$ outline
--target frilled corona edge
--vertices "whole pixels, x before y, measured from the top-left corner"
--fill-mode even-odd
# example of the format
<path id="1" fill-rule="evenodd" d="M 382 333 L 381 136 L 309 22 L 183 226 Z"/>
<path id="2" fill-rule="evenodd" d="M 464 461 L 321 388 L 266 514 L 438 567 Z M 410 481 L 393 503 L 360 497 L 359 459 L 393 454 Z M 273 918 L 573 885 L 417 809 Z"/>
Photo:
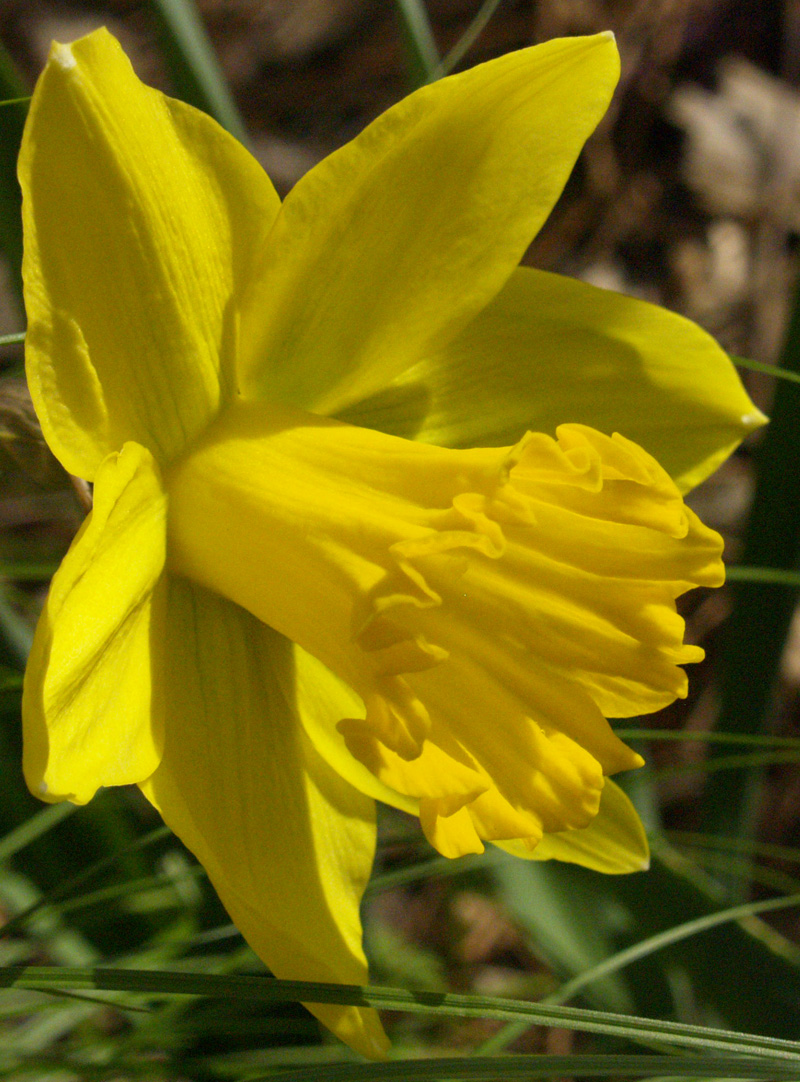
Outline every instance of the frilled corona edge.
<path id="1" fill-rule="evenodd" d="M 447 856 L 482 850 L 484 840 L 525 839 L 532 848 L 544 834 L 586 826 L 597 811 L 604 777 L 642 762 L 615 735 L 605 719 L 648 712 L 687 693 L 683 664 L 701 659 L 702 650 L 683 644 L 683 626 L 674 599 L 691 587 L 722 582 L 721 538 L 701 524 L 656 461 L 633 442 L 579 425 L 562 425 L 556 438 L 530 432 L 514 447 L 458 451 L 420 444 L 282 407 L 242 403 L 228 409 L 168 475 L 170 569 L 231 599 L 309 651 L 355 690 L 367 708 L 364 718 L 344 718 L 337 724 L 350 752 L 390 788 L 419 800 L 421 822 L 431 842 Z"/>

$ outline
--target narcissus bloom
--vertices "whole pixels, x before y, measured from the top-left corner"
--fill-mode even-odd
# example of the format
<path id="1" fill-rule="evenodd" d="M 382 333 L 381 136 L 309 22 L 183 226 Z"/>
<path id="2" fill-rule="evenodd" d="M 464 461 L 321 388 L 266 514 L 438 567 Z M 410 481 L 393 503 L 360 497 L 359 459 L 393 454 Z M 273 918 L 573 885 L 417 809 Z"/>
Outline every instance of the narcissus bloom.
<path id="1" fill-rule="evenodd" d="M 417 813 L 430 843 L 447 856 L 480 851 L 489 840 L 525 857 L 573 860 L 604 871 L 628 871 L 646 864 L 646 844 L 633 808 L 607 775 L 640 763 L 605 720 L 653 711 L 685 693 L 684 664 L 702 656 L 684 641 L 674 599 L 692 586 L 722 582 L 721 541 L 684 505 L 681 493 L 706 476 L 761 419 L 720 349 L 700 329 L 661 309 L 518 265 L 608 102 L 619 72 L 611 35 L 559 40 L 502 57 L 414 93 L 303 178 L 283 203 L 254 159 L 209 118 L 140 84 L 112 36 L 101 30 L 69 46 L 55 45 L 33 98 L 19 166 L 24 199 L 28 378 L 45 437 L 67 470 L 94 483 L 94 507 L 55 577 L 35 637 L 23 695 L 27 784 L 46 800 L 88 801 L 99 786 L 136 783 L 202 862 L 241 931 L 277 977 L 365 983 L 358 909 L 375 850 L 374 798 Z M 315 1005 L 315 1014 L 355 1048 L 379 1055 L 386 1040 L 372 1011 Z"/>

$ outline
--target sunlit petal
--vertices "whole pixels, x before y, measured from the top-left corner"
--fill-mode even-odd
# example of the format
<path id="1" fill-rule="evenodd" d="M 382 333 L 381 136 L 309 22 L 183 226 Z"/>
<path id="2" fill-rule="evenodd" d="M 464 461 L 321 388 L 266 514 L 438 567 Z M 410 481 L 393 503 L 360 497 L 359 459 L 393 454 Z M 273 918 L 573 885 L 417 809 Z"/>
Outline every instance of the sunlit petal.
<path id="1" fill-rule="evenodd" d="M 165 559 L 166 501 L 156 466 L 146 449 L 132 443 L 103 462 L 96 476 L 94 507 L 54 577 L 37 629 L 25 677 L 23 706 L 25 777 L 32 791 L 46 800 L 88 801 L 100 786 L 139 782 L 158 766 L 163 738 L 163 718 L 152 689 L 158 683 L 163 629 L 162 597 L 159 582 Z"/>
<path id="2" fill-rule="evenodd" d="M 628 797 L 612 780 L 607 779 L 604 784 L 598 812 L 589 825 L 582 829 L 544 835 L 539 844 L 533 849 L 518 841 L 494 843 L 513 855 L 522 858 L 541 860 L 553 859 L 578 864 L 606 874 L 622 874 L 645 870 L 649 865 L 649 849 L 645 832 L 638 814 Z"/>
<path id="3" fill-rule="evenodd" d="M 332 412 L 381 388 L 411 363 L 442 347 L 493 298 L 511 274 L 561 192 L 581 148 L 606 109 L 619 73 L 619 60 L 611 34 L 561 39 L 509 54 L 419 90 L 382 115 L 357 138 L 309 172 L 289 194 L 276 221 L 242 327 L 241 386 L 245 395 L 279 397 L 318 412 Z"/>
<path id="4" fill-rule="evenodd" d="M 207 116 L 139 83 L 117 41 L 103 29 L 70 45 L 55 45 L 34 94 L 19 163 L 25 231 L 24 279 L 28 327 L 26 354 L 29 386 L 48 444 L 69 471 L 91 479 L 106 454 L 132 439 L 148 447 L 159 460 L 169 459 L 205 426 L 233 386 L 238 300 L 280 204 L 270 181 L 249 153 Z"/>
<path id="5" fill-rule="evenodd" d="M 171 827 L 202 862 L 237 927 L 274 974 L 280 978 L 366 984 L 367 970 L 361 944 L 359 903 L 371 869 L 375 840 L 374 803 L 336 775 L 321 758 L 298 721 L 293 699 L 294 677 L 291 645 L 237 606 L 179 578 L 170 578 L 166 636 L 165 707 L 169 722 L 161 767 L 141 788 Z M 313 1012 L 351 1046 L 369 1056 L 381 1055 L 387 1044 L 376 1015 L 371 1010 L 315 1004 Z"/>
<path id="6" fill-rule="evenodd" d="M 730 361 L 713 339 L 698 326 L 668 310 L 568 278 L 520 267 L 494 301 L 454 340 L 419 363 L 411 362 L 394 383 L 376 396 L 349 407 L 343 420 L 445 446 L 502 445 L 515 441 L 526 428 L 553 434 L 560 423 L 579 422 L 609 433 L 617 431 L 640 444 L 669 472 L 684 493 L 709 475 L 749 433 L 766 420 L 749 399 Z"/>

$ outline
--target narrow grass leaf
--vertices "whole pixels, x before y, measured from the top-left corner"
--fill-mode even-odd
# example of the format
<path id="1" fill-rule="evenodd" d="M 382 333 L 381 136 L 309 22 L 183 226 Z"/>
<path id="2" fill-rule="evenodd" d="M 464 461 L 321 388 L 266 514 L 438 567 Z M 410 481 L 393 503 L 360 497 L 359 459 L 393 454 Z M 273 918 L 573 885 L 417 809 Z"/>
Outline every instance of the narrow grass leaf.
<path id="1" fill-rule="evenodd" d="M 54 910 L 60 901 L 79 889 L 88 881 L 122 861 L 127 857 L 171 835 L 170 829 L 164 825 L 147 833 L 128 845 L 113 852 L 95 862 L 74 876 L 63 881 L 57 888 L 42 896 L 29 906 L 17 913 L 0 928 L 0 937 L 4 937 L 16 932 L 23 925 L 43 909 Z"/>
<path id="2" fill-rule="evenodd" d="M 149 0 L 159 22 L 164 42 L 164 53 L 177 94 L 185 101 L 208 113 L 241 142 L 247 145 L 248 139 L 247 132 L 193 0 Z"/>
<path id="3" fill-rule="evenodd" d="M 695 763 L 685 763 L 661 768 L 655 771 L 656 778 L 662 780 L 696 774 L 713 774 L 720 771 L 733 770 L 747 770 L 757 767 L 797 763 L 800 759 L 800 753 L 796 749 L 786 750 L 755 751 L 745 754 L 724 756 Z"/>
<path id="4" fill-rule="evenodd" d="M 57 570 L 58 564 L 53 562 L 41 562 L 18 560 L 0 560 L 0 577 L 19 582 L 36 581 L 48 581 Z"/>
<path id="5" fill-rule="evenodd" d="M 752 1034 L 593 1010 L 485 996 L 416 991 L 385 987 L 370 987 L 283 980 L 257 976 L 226 976 L 165 970 L 120 969 L 101 967 L 0 967 L 0 987 L 41 990 L 52 988 L 82 991 L 106 990 L 139 993 L 152 996 L 206 996 L 275 1004 L 293 1002 L 329 1003 L 362 1006 L 419 1014 L 526 1021 L 530 1025 L 556 1026 L 644 1042 L 659 1040 L 673 1046 L 768 1058 L 772 1065 L 789 1062 L 800 1075 L 800 1042 Z"/>
<path id="6" fill-rule="evenodd" d="M 580 974 L 563 985 L 558 991 L 548 998 L 549 1002 L 560 1004 L 571 999 L 591 983 L 671 945 L 726 923 L 739 922 L 762 913 L 800 906 L 800 892 L 785 897 L 752 902 L 732 907 L 680 924 L 617 953 L 590 970 Z"/>
<path id="7" fill-rule="evenodd" d="M 5 835 L 0 841 L 0 862 L 8 860 L 31 842 L 40 837 L 77 810 L 77 806 L 67 802 L 55 804 L 44 807 L 33 816 Z"/>
<path id="8" fill-rule="evenodd" d="M 123 899 L 145 892 L 174 888 L 177 878 L 162 872 L 156 875 L 130 880 L 59 902 L 50 904 L 61 913 L 72 912 L 122 898 Z M 181 878 L 186 881 L 194 880 L 205 877 L 205 871 L 200 865 L 193 865 L 188 868 Z M 183 907 L 186 902 L 171 889 L 171 906 L 176 907 Z"/>
<path id="9" fill-rule="evenodd" d="M 736 566 L 728 566 L 726 570 L 726 579 L 731 582 L 766 583 L 796 588 L 800 588 L 800 572 L 768 567 L 753 567 L 738 565 Z"/>
<path id="10" fill-rule="evenodd" d="M 770 734 L 757 734 L 723 733 L 715 731 L 685 730 L 673 730 L 634 728 L 626 727 L 615 727 L 615 731 L 620 738 L 626 741 L 647 741 L 688 742 L 716 744 L 739 745 L 800 751 L 800 738 L 774 736 Z"/>
<path id="11" fill-rule="evenodd" d="M 738 852 L 800 864 L 800 848 L 760 842 L 745 838 L 731 838 L 724 835 L 716 835 L 690 831 L 668 831 L 667 835 L 669 839 L 678 843 L 721 849 L 733 850 Z"/>
<path id="12" fill-rule="evenodd" d="M 485 0 L 469 25 L 456 44 L 436 67 L 432 73 L 429 81 L 434 81 L 449 74 L 454 70 L 476 42 L 482 33 L 501 2 L 501 0 Z"/>
<path id="13" fill-rule="evenodd" d="M 723 852 L 693 847 L 690 851 L 692 859 L 705 869 L 714 873 L 721 873 L 729 878 L 748 875 L 752 877 L 753 882 L 768 888 L 788 895 L 800 891 L 800 879 L 774 869 L 754 863 L 749 857 Z M 787 954 L 790 953 L 796 965 L 800 966 L 800 948 L 786 939 Z"/>
<path id="14" fill-rule="evenodd" d="M 395 0 L 395 5 L 399 19 L 409 80 L 412 87 L 416 88 L 432 80 L 440 62 L 439 55 L 424 0 Z"/>
<path id="15" fill-rule="evenodd" d="M 265 1082 L 268 1078 L 277 1082 L 413 1082 L 444 1079 L 468 1082 L 489 1082 L 495 1080 L 558 1077 L 642 1077 L 659 1072 L 672 1072 L 672 1077 L 723 1078 L 760 1078 L 791 1079 L 800 1065 L 775 1067 L 759 1060 L 741 1057 L 675 1057 L 652 1055 L 516 1055 L 514 1056 L 412 1060 L 375 1064 L 336 1064 L 299 1068 L 250 1079 L 250 1082 Z"/>
<path id="16" fill-rule="evenodd" d="M 772 364 L 768 364 L 747 359 L 742 358 L 734 355 L 729 355 L 732 362 L 735 366 L 758 372 L 791 382 L 800 383 L 800 373 Z"/>
<path id="17" fill-rule="evenodd" d="M 387 890 L 430 879 L 444 879 L 465 874 L 484 871 L 489 867 L 506 858 L 495 850 L 490 850 L 483 854 L 453 858 L 437 857 L 373 876 L 368 885 L 366 894 L 371 895 Z"/>

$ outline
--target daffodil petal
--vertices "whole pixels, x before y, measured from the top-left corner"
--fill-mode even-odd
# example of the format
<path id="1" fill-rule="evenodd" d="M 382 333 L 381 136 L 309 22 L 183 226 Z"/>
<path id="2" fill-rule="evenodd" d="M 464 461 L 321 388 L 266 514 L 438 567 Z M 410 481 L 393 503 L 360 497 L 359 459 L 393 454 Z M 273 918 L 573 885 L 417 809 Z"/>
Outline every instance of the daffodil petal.
<path id="1" fill-rule="evenodd" d="M 524 859 L 546 860 L 553 859 L 582 865 L 591 869 L 608 874 L 621 874 L 645 870 L 649 867 L 649 849 L 644 828 L 634 807 L 621 788 L 610 779 L 606 779 L 601 796 L 599 812 L 586 828 L 544 835 L 535 848 L 529 849 L 522 840 L 493 843 L 513 855 Z"/>
<path id="2" fill-rule="evenodd" d="M 247 940 L 276 976 L 281 978 L 365 984 L 368 971 L 361 946 L 359 903 L 371 869 L 375 840 L 374 804 L 331 770 L 318 754 L 300 724 L 292 698 L 293 669 L 291 644 L 235 605 L 175 576 L 169 580 L 165 682 L 167 729 L 162 765 L 141 788 L 170 826 L 202 862 L 228 911 Z M 376 1015 L 369 1009 L 312 1004 L 314 1013 L 352 1047 L 372 1057 L 385 1053 L 386 1041 Z"/>
<path id="3" fill-rule="evenodd" d="M 415 360 L 439 350 L 497 294 L 552 208 L 585 141 L 607 108 L 619 71 L 618 54 L 610 33 L 592 37 L 560 39 L 507 55 L 418 90 L 378 118 L 361 135 L 310 171 L 287 197 L 273 229 L 242 326 L 241 388 L 245 395 L 278 397 L 317 412 L 333 412 L 380 389 Z"/>
<path id="4" fill-rule="evenodd" d="M 20 157 L 25 246 L 24 273 L 28 329 L 26 348 L 29 386 L 48 443 L 69 472 L 91 479 L 105 455 L 129 439 L 146 445 L 161 462 L 171 458 L 205 426 L 232 387 L 238 299 L 278 209 L 279 200 L 267 176 L 246 150 L 207 116 L 140 83 L 116 40 L 103 28 L 71 45 L 54 45 L 32 101 Z"/>
<path id="5" fill-rule="evenodd" d="M 748 433 L 766 421 L 747 395 L 730 360 L 708 334 L 690 321 L 665 309 L 568 278 L 520 267 L 492 303 L 451 343 L 408 369 L 378 396 L 350 407 L 342 418 L 357 424 L 446 446 L 503 445 L 515 441 L 526 428 L 552 433 L 561 422 L 580 422 L 610 434 L 616 430 L 641 445 L 661 463 L 684 493 L 710 475 Z"/>
<path id="6" fill-rule="evenodd" d="M 163 617 L 160 579 L 165 560 L 166 502 L 156 465 L 146 449 L 129 442 L 119 454 L 108 456 L 97 472 L 93 508 L 54 577 L 37 629 L 25 677 L 23 707 L 25 776 L 31 791 L 48 802 L 66 799 L 85 804 L 100 786 L 140 782 L 155 770 L 160 759 L 163 725 L 154 685 L 158 683 L 159 643 Z"/>

